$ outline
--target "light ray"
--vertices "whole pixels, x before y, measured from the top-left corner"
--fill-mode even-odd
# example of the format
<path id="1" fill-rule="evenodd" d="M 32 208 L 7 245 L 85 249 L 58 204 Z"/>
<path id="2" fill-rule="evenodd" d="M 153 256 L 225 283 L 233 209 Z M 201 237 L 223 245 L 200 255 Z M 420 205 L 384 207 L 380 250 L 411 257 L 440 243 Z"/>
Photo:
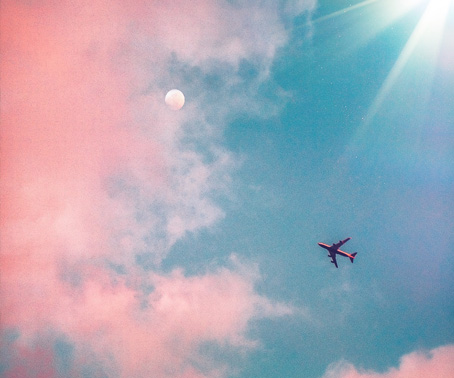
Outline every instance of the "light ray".
<path id="1" fill-rule="evenodd" d="M 436 65 L 436 59 L 438 55 L 447 16 L 450 7 L 453 2 L 452 0 L 431 0 L 426 6 L 424 12 L 378 92 L 371 104 L 365 116 L 363 121 L 359 126 L 342 156 L 341 161 L 346 164 L 365 147 L 366 141 L 371 140 L 366 136 L 375 117 L 382 107 L 385 102 L 392 100 L 391 93 L 397 82 L 402 80 L 403 72 L 406 72 L 407 84 L 411 82 L 414 87 L 415 94 L 418 98 L 419 103 L 423 104 L 427 98 Z M 381 130 L 380 133 L 384 133 L 390 130 Z M 404 88 L 408 85 L 402 85 L 398 88 Z"/>
<path id="2" fill-rule="evenodd" d="M 369 5 L 378 1 L 379 0 L 366 0 L 362 2 L 342 9 L 338 11 L 332 13 L 321 17 L 313 21 L 313 23 L 316 23 L 328 20 L 329 19 L 343 15 L 346 13 L 365 6 Z"/>
<path id="3" fill-rule="evenodd" d="M 384 82 L 368 111 L 363 124 L 361 136 L 378 111 L 399 77 L 410 58 L 414 53 L 417 46 L 425 53 L 429 59 L 435 57 L 438 52 L 445 21 L 451 0 L 434 0 L 429 3 L 424 13 L 407 42 L 393 67 Z M 432 72 L 435 65 L 431 64 Z"/>
<path id="4" fill-rule="evenodd" d="M 314 27 L 319 26 L 319 34 L 322 38 L 326 38 L 325 52 L 330 56 L 334 54 L 334 56 L 346 55 L 366 44 L 398 20 L 420 7 L 424 7 L 429 0 L 401 0 L 397 2 L 394 0 L 365 0 L 355 4 L 344 8 L 334 12 L 315 19 L 311 22 Z M 320 27 L 323 23 L 326 27 Z"/>

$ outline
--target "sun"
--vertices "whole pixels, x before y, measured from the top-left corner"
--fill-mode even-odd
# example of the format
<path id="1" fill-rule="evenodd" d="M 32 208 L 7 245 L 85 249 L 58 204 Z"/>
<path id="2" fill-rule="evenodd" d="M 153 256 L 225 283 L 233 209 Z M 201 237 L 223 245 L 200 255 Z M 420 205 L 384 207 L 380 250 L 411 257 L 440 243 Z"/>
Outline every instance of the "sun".
<path id="1" fill-rule="evenodd" d="M 388 36 L 392 34 L 393 27 L 396 23 L 412 25 L 408 30 L 407 36 L 395 61 L 374 97 L 365 113 L 352 138 L 350 145 L 346 148 L 345 157 L 354 156 L 357 146 L 361 146 L 367 138 L 370 128 L 376 126 L 376 117 L 390 110 L 399 113 L 399 107 L 405 107 L 406 103 L 402 99 L 409 95 L 405 88 L 412 88 L 415 100 L 421 107 L 425 107 L 430 94 L 432 83 L 436 73 L 440 74 L 440 55 L 449 53 L 443 52 L 450 49 L 447 29 L 453 29 L 454 0 L 364 0 L 314 20 L 315 26 L 322 23 L 331 24 L 334 18 L 338 20 L 337 24 L 344 26 L 344 32 L 349 28 L 355 31 L 355 39 L 351 39 L 353 48 L 359 48 L 368 44 L 384 31 L 388 31 Z"/>
<path id="2" fill-rule="evenodd" d="M 454 0 L 432 0 L 428 1 L 418 0 L 405 0 L 400 3 L 401 11 L 408 12 L 418 6 L 424 6 L 425 8 L 419 21 L 410 36 L 391 70 L 370 107 L 364 122 L 368 124 L 375 115 L 410 59 L 418 60 L 419 63 L 429 65 L 431 69 L 434 69 L 436 59 L 438 55 L 446 21 L 450 6 L 454 4 Z"/>
<path id="3" fill-rule="evenodd" d="M 454 4 L 454 0 L 401 0 L 398 2 L 394 2 L 388 6 L 389 13 L 394 15 L 401 16 L 419 7 L 425 8 L 424 14 L 421 19 L 425 18 L 424 22 L 432 26 L 440 23 L 444 24 L 446 18 L 449 11 L 450 6 Z"/>
<path id="4" fill-rule="evenodd" d="M 314 20 L 315 24 L 339 17 L 345 18 L 349 14 L 358 13 L 363 23 L 357 27 L 362 27 L 357 36 L 357 45 L 365 44 L 386 29 L 390 27 L 396 22 L 412 12 L 416 12 L 421 15 L 409 37 L 371 105 L 365 117 L 364 128 L 371 122 L 408 63 L 412 61 L 429 66 L 434 70 L 439 52 L 447 19 L 450 12 L 454 12 L 454 0 L 365 0 Z M 373 17 L 373 23 L 367 22 L 366 17 Z M 351 16 L 346 22 L 359 19 Z"/>

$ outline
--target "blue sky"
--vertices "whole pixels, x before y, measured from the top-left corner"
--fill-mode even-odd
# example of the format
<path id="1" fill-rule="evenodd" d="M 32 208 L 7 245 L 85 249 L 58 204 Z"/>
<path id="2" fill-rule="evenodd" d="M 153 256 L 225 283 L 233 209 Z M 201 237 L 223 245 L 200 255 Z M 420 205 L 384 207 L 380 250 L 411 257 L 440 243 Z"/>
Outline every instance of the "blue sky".
<path id="1" fill-rule="evenodd" d="M 453 155 L 454 109 L 454 70 L 440 68 L 437 59 L 428 63 L 417 47 L 367 126 L 364 121 L 377 95 L 421 18 L 427 4 L 413 9 L 383 29 L 373 33 L 380 25 L 377 9 L 394 7 L 392 3 L 380 2 L 349 11 L 350 7 L 361 2 L 341 1 L 335 2 L 319 1 L 311 19 L 316 20 L 340 10 L 346 10 L 332 18 L 312 22 L 310 37 L 306 32 L 307 18 L 296 19 L 289 27 L 290 41 L 280 49 L 272 66 L 270 78 L 256 96 L 282 103 L 282 92 L 287 96 L 279 112 L 265 119 L 241 114 L 229 123 L 225 131 L 225 142 L 228 149 L 245 158 L 234 178 L 237 191 L 224 220 L 212 231 L 188 238 L 176 246 L 169 256 L 169 261 L 180 261 L 179 256 L 197 268 L 214 254 L 236 252 L 258 262 L 264 278 L 259 286 L 268 296 L 303 307 L 309 314 L 307 318 L 287 318 L 258 324 L 255 330 L 263 342 L 241 376 L 285 377 L 320 377 L 330 363 L 344 358 L 358 366 L 380 372 L 397 365 L 401 356 L 419 348 L 432 348 L 452 342 L 454 313 L 452 290 L 453 259 L 450 247 L 453 243 L 454 175 Z M 332 243 L 348 236 L 353 237 L 344 250 L 359 252 L 354 265 L 341 257 L 337 271 L 316 242 Z M 445 31 L 453 28 L 452 5 Z M 429 69 L 435 71 L 431 81 L 424 74 Z M 448 49 L 448 35 L 441 48 Z"/>
<path id="2" fill-rule="evenodd" d="M 120 1 L 18 3 L 2 1 L 2 112 L 1 165 L 2 235 L 0 277 L 2 355 L 0 376 L 216 378 L 222 377 L 403 378 L 419 372 L 424 376 L 451 377 L 454 370 L 454 256 L 454 48 L 454 4 L 451 0 L 283 1 L 131 1 L 127 7 Z M 358 253 L 354 264 L 339 255 L 337 270 L 317 242 L 330 244 L 351 236 L 343 250 Z M 163 103 L 166 92 L 176 87 L 185 94 L 185 106 L 176 112 Z"/>

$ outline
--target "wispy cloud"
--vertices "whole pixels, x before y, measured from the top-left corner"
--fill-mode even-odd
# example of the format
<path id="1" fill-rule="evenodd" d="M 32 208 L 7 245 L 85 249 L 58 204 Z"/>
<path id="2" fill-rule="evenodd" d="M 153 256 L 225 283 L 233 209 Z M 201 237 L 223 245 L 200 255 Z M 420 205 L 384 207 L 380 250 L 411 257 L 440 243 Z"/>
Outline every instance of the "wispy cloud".
<path id="1" fill-rule="evenodd" d="M 237 163 L 234 155 L 223 147 L 220 135 L 231 110 L 270 112 L 254 98 L 260 83 L 266 78 L 276 50 L 286 42 L 287 36 L 275 1 L 241 6 L 233 2 L 187 1 L 151 2 L 136 0 L 124 7 L 123 2 L 99 1 L 33 3 L 5 1 L 1 4 L 2 50 L 1 226 L 2 230 L 0 290 L 2 327 L 9 351 L 1 369 L 9 375 L 32 376 L 39 365 L 47 375 L 82 376 L 224 376 L 230 368 L 225 360 L 204 361 L 198 349 L 208 341 L 240 351 L 256 345 L 248 337 L 248 323 L 256 318 L 287 315 L 293 310 L 256 293 L 255 285 L 260 273 L 253 266 L 237 263 L 196 276 L 187 276 L 181 268 L 164 275 L 158 267 L 174 243 L 185 235 L 210 226 L 225 215 L 217 199 L 232 190 L 231 173 Z M 179 112 L 168 111 L 163 100 L 166 91 L 178 85 L 187 95 L 187 105 Z M 251 71 L 243 71 L 247 61 Z M 243 75 L 251 75 L 247 85 Z M 297 12 L 305 10 L 301 2 Z"/>

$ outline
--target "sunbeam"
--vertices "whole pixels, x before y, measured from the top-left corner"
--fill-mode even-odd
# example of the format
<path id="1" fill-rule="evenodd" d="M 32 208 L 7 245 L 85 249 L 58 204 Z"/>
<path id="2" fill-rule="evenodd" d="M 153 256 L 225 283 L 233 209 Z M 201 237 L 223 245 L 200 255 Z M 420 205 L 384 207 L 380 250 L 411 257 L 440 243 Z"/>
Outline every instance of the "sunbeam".
<path id="1" fill-rule="evenodd" d="M 403 104 L 399 101 L 400 93 L 411 84 L 414 90 L 415 101 L 423 106 L 427 101 L 432 83 L 433 76 L 436 68 L 446 22 L 451 6 L 454 2 L 450 0 L 433 0 L 424 3 L 425 8 L 422 15 L 380 88 L 377 94 L 368 109 L 362 123 L 358 127 L 343 157 L 343 161 L 348 161 L 362 149 L 369 138 L 366 137 L 375 118 L 382 108 L 385 102 L 393 103 L 397 106 L 409 106 L 409 103 Z M 422 1 L 407 1 L 400 5 L 407 11 Z M 395 18 L 395 8 L 392 12 Z"/>
<path id="2" fill-rule="evenodd" d="M 316 23 L 328 20 L 345 14 L 346 13 L 371 4 L 376 2 L 379 0 L 366 0 L 362 2 L 342 9 L 329 14 L 321 17 L 317 19 L 313 20 L 313 23 Z"/>
<path id="3" fill-rule="evenodd" d="M 438 53 L 445 22 L 451 0 L 434 0 L 429 3 L 424 13 L 407 42 L 371 105 L 365 118 L 362 129 L 364 131 L 358 136 L 360 137 L 375 115 L 384 101 L 412 55 L 415 55 L 416 48 L 423 53 L 425 58 L 429 61 L 430 76 L 432 76 L 434 65 L 433 61 L 436 57 Z"/>
<path id="4" fill-rule="evenodd" d="M 347 55 L 364 46 L 393 24 L 413 12 L 418 12 L 427 4 L 428 0 L 404 0 L 397 2 L 390 0 L 365 0 L 358 3 L 319 17 L 312 21 L 313 25 L 320 30 L 320 34 L 326 38 L 326 53 L 330 53 Z"/>

